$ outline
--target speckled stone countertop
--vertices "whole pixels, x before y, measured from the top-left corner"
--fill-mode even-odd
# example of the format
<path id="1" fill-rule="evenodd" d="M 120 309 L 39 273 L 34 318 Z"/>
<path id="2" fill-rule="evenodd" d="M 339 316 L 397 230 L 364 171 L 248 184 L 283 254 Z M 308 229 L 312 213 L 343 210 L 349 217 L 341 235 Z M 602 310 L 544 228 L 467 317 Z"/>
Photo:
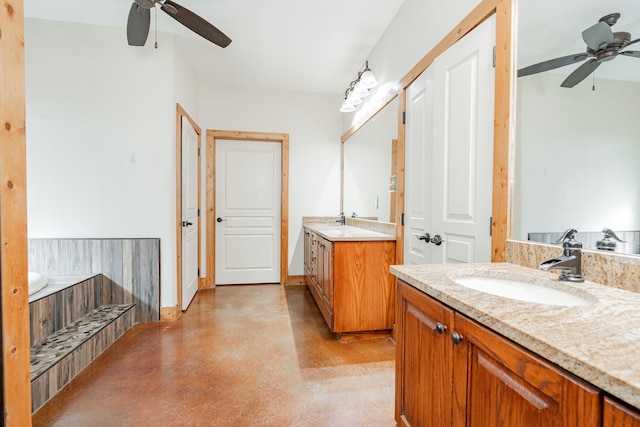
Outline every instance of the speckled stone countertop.
<path id="1" fill-rule="evenodd" d="M 304 224 L 304 227 L 320 235 L 330 241 L 394 241 L 396 240 L 395 236 L 353 226 L 328 223 L 321 222 L 323 223 L 310 223 Z"/>
<path id="2" fill-rule="evenodd" d="M 560 282 L 557 274 L 506 263 L 486 264 L 408 265 L 391 266 L 391 273 L 416 288 L 581 378 L 635 407 L 640 409 L 640 294 L 587 281 L 580 283 Z M 572 307 L 528 302 L 505 298 L 473 290 L 456 283 L 451 279 L 464 276 L 480 276 L 516 280 L 562 290 L 594 302 L 586 306 Z"/>

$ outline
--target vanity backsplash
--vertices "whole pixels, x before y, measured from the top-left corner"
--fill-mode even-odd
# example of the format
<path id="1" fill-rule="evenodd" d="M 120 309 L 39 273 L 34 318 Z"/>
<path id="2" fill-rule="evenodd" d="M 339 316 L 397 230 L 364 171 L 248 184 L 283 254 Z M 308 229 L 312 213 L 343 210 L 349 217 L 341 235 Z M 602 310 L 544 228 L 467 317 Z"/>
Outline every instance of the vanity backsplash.
<path id="1" fill-rule="evenodd" d="M 640 293 L 640 257 L 592 250 L 582 250 L 582 275 L 586 280 L 617 288 Z M 510 263 L 537 269 L 543 261 L 562 255 L 563 250 L 562 246 L 541 243 L 506 240 L 506 261 Z"/>
<path id="2" fill-rule="evenodd" d="M 345 219 L 346 225 L 348 225 L 364 229 L 390 235 L 396 235 L 396 224 L 386 222 L 378 221 L 374 218 L 364 217 L 352 218 L 348 216 Z M 304 216 L 303 219 L 303 224 L 322 223 L 335 223 L 338 218 L 337 216 L 333 217 L 321 217 L 319 216 L 309 217 Z"/>

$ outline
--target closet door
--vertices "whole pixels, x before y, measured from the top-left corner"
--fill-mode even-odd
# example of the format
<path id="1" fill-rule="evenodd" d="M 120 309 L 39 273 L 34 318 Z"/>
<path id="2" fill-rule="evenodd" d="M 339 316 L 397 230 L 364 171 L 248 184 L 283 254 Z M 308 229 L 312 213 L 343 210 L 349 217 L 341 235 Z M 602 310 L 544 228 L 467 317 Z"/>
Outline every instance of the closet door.
<path id="1" fill-rule="evenodd" d="M 433 70 L 431 66 L 415 80 L 407 90 L 406 104 L 405 155 L 405 219 L 404 264 L 427 264 L 431 262 L 430 246 L 426 236 L 431 232 L 431 199 L 432 175 L 431 164 L 433 133 Z"/>
<path id="2" fill-rule="evenodd" d="M 493 66 L 493 48 L 495 44 L 495 16 L 492 16 L 437 58 L 433 62 L 434 77 L 433 155 L 431 164 L 433 173 L 432 200 L 432 233 L 441 237 L 442 243 L 438 246 L 432 246 L 432 263 L 476 262 L 491 262 L 491 243 L 490 226 L 492 210 L 493 148 L 495 70 Z"/>
<path id="3" fill-rule="evenodd" d="M 437 58 L 431 66 L 407 89 L 405 143 L 405 231 L 404 264 L 417 264 L 471 262 L 491 262 L 491 223 L 492 207 L 494 94 L 495 76 L 493 65 L 493 49 L 495 37 L 495 16 L 492 16 Z"/>

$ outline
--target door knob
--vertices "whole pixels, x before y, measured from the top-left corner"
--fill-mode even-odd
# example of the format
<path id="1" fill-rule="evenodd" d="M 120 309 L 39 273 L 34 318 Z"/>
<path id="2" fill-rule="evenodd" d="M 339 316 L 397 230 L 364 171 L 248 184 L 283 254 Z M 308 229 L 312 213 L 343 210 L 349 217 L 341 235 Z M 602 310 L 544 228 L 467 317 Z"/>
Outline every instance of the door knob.
<path id="1" fill-rule="evenodd" d="M 433 243 L 437 246 L 440 246 L 444 241 L 440 235 L 436 235 L 431 239 L 431 243 Z"/>
<path id="2" fill-rule="evenodd" d="M 217 217 L 216 220 L 219 224 L 220 223 L 224 221 L 224 219 L 220 217 Z"/>
<path id="3" fill-rule="evenodd" d="M 423 235 L 416 235 L 416 236 L 419 240 L 423 240 L 427 242 L 425 243 L 429 243 L 429 242 L 431 238 L 430 234 L 425 232 Z"/>
<path id="4" fill-rule="evenodd" d="M 194 224 L 188 221 L 182 221 L 182 225 L 183 227 L 187 227 L 192 225 Z"/>

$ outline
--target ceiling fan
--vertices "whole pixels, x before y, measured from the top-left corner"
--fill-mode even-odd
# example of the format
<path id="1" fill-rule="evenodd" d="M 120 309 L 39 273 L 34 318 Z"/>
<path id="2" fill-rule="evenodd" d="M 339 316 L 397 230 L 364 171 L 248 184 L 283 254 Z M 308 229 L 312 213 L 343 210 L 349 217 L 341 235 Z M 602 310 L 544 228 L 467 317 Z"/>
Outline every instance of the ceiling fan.
<path id="1" fill-rule="evenodd" d="M 582 37 L 587 46 L 586 52 L 560 57 L 529 66 L 518 70 L 518 77 L 547 71 L 590 59 L 572 72 L 563 82 L 561 86 L 567 88 L 572 88 L 583 80 L 600 66 L 604 62 L 612 60 L 619 55 L 640 58 L 640 51 L 621 50 L 639 41 L 640 39 L 631 40 L 631 34 L 627 32 L 613 32 L 611 28 L 620 18 L 620 13 L 612 13 L 601 18 L 598 23 L 588 28 L 582 32 Z"/>
<path id="2" fill-rule="evenodd" d="M 156 4 L 159 4 L 161 9 L 171 17 L 196 33 L 215 44 L 223 48 L 227 46 L 231 43 L 231 39 L 221 31 L 201 17 L 192 12 L 186 8 L 170 0 L 135 0 L 131 7 L 128 18 L 127 25 L 127 34 L 128 44 L 132 46 L 144 46 L 148 36 L 150 24 L 150 10 L 154 8 Z"/>

